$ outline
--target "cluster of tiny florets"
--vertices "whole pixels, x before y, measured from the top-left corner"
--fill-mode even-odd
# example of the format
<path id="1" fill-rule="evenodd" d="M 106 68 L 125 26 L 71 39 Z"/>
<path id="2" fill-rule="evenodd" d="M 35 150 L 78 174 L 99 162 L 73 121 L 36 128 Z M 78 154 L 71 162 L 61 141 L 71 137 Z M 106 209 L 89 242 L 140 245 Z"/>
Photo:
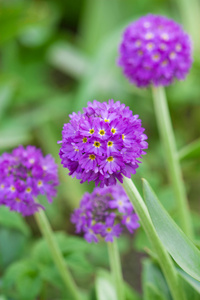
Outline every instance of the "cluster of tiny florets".
<path id="1" fill-rule="evenodd" d="M 4 153 L 0 158 L 0 205 L 8 206 L 10 209 L 22 213 L 22 215 L 30 215 L 44 207 L 36 202 L 35 199 L 39 194 L 45 194 L 49 202 L 52 202 L 52 197 L 56 196 L 56 191 L 55 187 L 58 183 L 57 167 L 51 155 L 43 156 L 41 150 L 36 148 L 33 146 L 28 146 L 24 148 L 20 145 L 18 148 L 14 149 L 12 153 Z"/>
<path id="2" fill-rule="evenodd" d="M 130 81 L 130 82 L 135 84 L 139 87 L 145 87 L 151 84 L 158 86 L 165 86 L 171 84 L 174 79 L 183 80 L 187 74 L 191 66 L 192 60 L 191 53 L 192 51 L 190 38 L 183 30 L 181 26 L 168 18 L 162 16 L 150 15 L 152 14 L 142 17 L 138 20 L 130 24 L 126 29 L 124 33 L 122 42 L 119 50 L 120 54 L 118 64 L 122 67 L 124 74 Z"/>
<path id="3" fill-rule="evenodd" d="M 80 203 L 80 207 L 74 211 L 71 217 L 71 221 L 75 224 L 76 228 L 76 233 L 83 233 L 85 239 L 89 242 L 98 242 L 98 235 L 105 239 L 106 242 L 113 242 L 113 237 L 119 237 L 122 232 L 124 225 L 128 230 L 129 232 L 133 233 L 135 229 L 139 227 L 138 218 L 137 214 L 135 213 L 131 204 L 128 197 L 123 189 L 120 185 L 113 186 L 102 188 L 97 187 L 91 194 L 85 193 Z"/>
<path id="4" fill-rule="evenodd" d="M 105 102 L 101 103 L 94 100 L 93 103 L 89 102 L 87 108 L 84 108 L 84 113 L 72 114 L 70 122 L 64 125 L 62 133 L 62 145 L 60 151 L 61 162 L 63 166 L 69 169 L 69 175 L 76 176 L 77 179 L 81 179 L 81 183 L 88 181 L 94 181 L 97 186 L 100 182 L 100 187 L 116 184 L 116 179 L 123 183 L 123 175 L 131 178 L 131 174 L 135 174 L 139 162 L 138 160 L 144 152 L 148 145 L 146 141 L 147 137 L 143 132 L 145 131 L 141 126 L 141 121 L 137 115 L 133 115 L 131 110 L 123 104 L 111 100 L 107 103 Z"/>

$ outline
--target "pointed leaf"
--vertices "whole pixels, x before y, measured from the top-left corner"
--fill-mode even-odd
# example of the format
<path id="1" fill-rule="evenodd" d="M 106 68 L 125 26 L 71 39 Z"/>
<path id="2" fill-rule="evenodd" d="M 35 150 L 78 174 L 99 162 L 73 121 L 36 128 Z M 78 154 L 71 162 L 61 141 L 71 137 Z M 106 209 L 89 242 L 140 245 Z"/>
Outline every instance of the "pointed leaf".
<path id="1" fill-rule="evenodd" d="M 200 282 L 200 251 L 196 248 L 192 242 L 181 230 L 173 220 L 162 206 L 156 196 L 149 184 L 146 180 L 143 180 L 144 196 L 151 218 L 156 230 L 159 237 L 161 241 L 167 250 L 171 255 L 180 267 L 187 273 Z"/>
<path id="2" fill-rule="evenodd" d="M 196 292 L 198 292 L 200 295 L 200 282 L 196 280 L 192 277 L 186 273 L 181 269 L 177 268 L 177 270 L 182 278 L 186 281 L 187 281 L 189 285 L 193 287 L 194 290 L 195 288 Z"/>
<path id="3" fill-rule="evenodd" d="M 145 300 L 158 299 L 166 300 L 170 300 L 171 298 L 168 286 L 160 268 L 151 260 L 146 258 L 143 262 L 143 266 L 142 277 Z"/>
<path id="4" fill-rule="evenodd" d="M 110 274 L 109 273 L 102 270 L 100 270 L 97 275 L 96 281 L 95 284 L 96 294 L 97 300 L 108 300 L 112 299 L 113 300 L 117 300 L 116 292 L 115 291 Z"/>
<path id="5" fill-rule="evenodd" d="M 144 300 L 153 300 L 151 299 L 158 300 L 165 300 L 165 299 L 157 288 L 151 283 L 147 283 L 146 285 L 146 289 L 145 293 Z"/>
<path id="6" fill-rule="evenodd" d="M 182 160 L 186 159 L 199 158 L 200 156 L 200 139 L 197 140 L 186 146 L 182 149 L 179 152 L 179 159 Z"/>

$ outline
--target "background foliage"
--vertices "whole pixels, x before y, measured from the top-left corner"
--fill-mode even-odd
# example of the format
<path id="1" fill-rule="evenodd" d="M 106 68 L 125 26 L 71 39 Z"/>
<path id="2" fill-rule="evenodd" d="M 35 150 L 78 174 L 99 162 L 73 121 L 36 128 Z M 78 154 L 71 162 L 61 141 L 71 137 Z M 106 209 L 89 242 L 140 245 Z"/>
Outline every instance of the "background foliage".
<path id="1" fill-rule="evenodd" d="M 187 6 L 187 1 L 153 0 L 132 1 L 128 0 L 96 0 L 58 1 L 5 0 L 0 2 L 0 138 L 0 154 L 19 145 L 33 144 L 41 148 L 45 154 L 50 153 L 55 157 L 56 162 L 60 164 L 57 141 L 61 139 L 61 131 L 63 124 L 67 122 L 69 113 L 79 110 L 91 100 L 106 101 L 111 98 L 119 100 L 129 106 L 135 114 L 139 114 L 148 135 L 149 149 L 141 165 L 133 179 L 141 192 L 142 186 L 140 178 L 144 177 L 148 180 L 166 209 L 176 219 L 172 190 L 166 175 L 166 170 L 155 121 L 150 90 L 140 89 L 130 85 L 117 66 L 117 51 L 123 30 L 128 23 L 147 13 L 152 13 L 165 15 L 181 23 L 194 39 L 194 63 L 186 82 L 177 82 L 167 89 L 170 111 L 180 154 L 185 181 L 196 230 L 197 244 L 200 244 L 199 203 L 200 185 L 200 145 L 198 141 L 188 153 L 184 146 L 199 138 L 200 122 L 200 92 L 199 88 L 200 66 L 199 53 L 200 49 L 196 31 L 199 20 L 196 0 L 190 1 L 191 5 Z M 68 295 L 63 292 L 61 280 L 53 264 L 45 242 L 41 238 L 33 217 L 24 218 L 0 206 L 0 300 L 67 299 Z M 85 296 L 91 299 L 112 299 L 112 286 L 109 282 L 107 249 L 103 243 L 89 245 L 80 237 L 74 237 L 74 228 L 70 223 L 70 214 L 77 205 L 84 191 L 93 189 L 93 185 L 80 185 L 78 180 L 67 177 L 67 170 L 59 166 L 60 184 L 58 194 L 52 205 L 48 205 L 45 199 L 40 199 L 47 208 L 47 214 L 56 233 L 55 235 L 64 256 Z M 130 284 L 126 286 L 127 299 L 140 299 L 142 284 L 145 299 L 171 299 L 165 280 L 155 260 L 144 260 L 143 271 L 141 275 L 141 261 L 151 248 L 141 228 L 133 237 L 127 234 L 120 238 L 119 242 L 122 258 L 124 278 Z M 197 294 L 191 294 L 192 299 L 199 299 Z M 195 293 L 191 289 L 188 284 L 188 293 Z M 102 290 L 107 291 L 103 295 Z"/>

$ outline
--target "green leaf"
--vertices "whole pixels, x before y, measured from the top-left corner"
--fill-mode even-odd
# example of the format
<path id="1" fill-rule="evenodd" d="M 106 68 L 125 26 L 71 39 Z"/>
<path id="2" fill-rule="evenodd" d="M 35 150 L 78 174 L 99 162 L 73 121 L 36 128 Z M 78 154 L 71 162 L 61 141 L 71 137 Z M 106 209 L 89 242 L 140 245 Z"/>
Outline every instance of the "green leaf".
<path id="1" fill-rule="evenodd" d="M 93 271 L 94 271 L 92 264 L 89 263 L 84 254 L 85 253 L 78 253 L 76 252 L 69 255 L 65 256 L 66 261 L 68 266 L 72 268 L 74 271 L 78 271 L 80 274 L 80 272 L 84 274 L 84 276 L 85 276 Z"/>
<path id="2" fill-rule="evenodd" d="M 5 81 L 4 79 L 4 81 L 0 83 L 0 119 L 1 119 L 5 111 L 10 104 L 12 98 L 15 92 L 16 88 L 16 83 L 15 85 L 14 81 L 9 80 Z"/>
<path id="3" fill-rule="evenodd" d="M 0 206 L 0 224 L 5 227 L 16 229 L 22 232 L 24 235 L 29 236 L 30 234 L 30 230 L 23 218 L 19 213 L 12 211 L 10 211 L 8 207 L 2 206 Z"/>
<path id="4" fill-rule="evenodd" d="M 125 299 L 128 300 L 142 300 L 142 299 L 138 293 L 129 286 L 125 281 L 124 283 L 125 295 Z"/>
<path id="5" fill-rule="evenodd" d="M 62 232 L 58 232 L 53 234 L 57 243 L 67 263 L 68 264 L 76 269 L 86 269 L 89 271 L 88 272 L 92 270 L 91 266 L 86 259 L 84 255 L 84 253 L 88 247 L 88 245 L 86 241 L 79 237 L 71 237 Z M 50 252 L 49 248 L 45 240 L 44 239 L 40 239 L 35 245 L 33 249 L 32 254 L 33 259 L 40 263 L 47 265 L 52 263 L 52 256 Z"/>
<path id="6" fill-rule="evenodd" d="M 200 294 L 200 282 L 196 280 L 192 277 L 186 273 L 181 269 L 177 268 L 177 272 L 178 271 L 180 276 L 192 286 L 196 291 L 197 292 Z"/>
<path id="7" fill-rule="evenodd" d="M 19 128 L 17 131 L 16 128 L 12 128 L 8 130 L 1 130 L 0 133 L 0 150 L 2 150 L 15 147 L 19 145 L 20 144 L 24 144 L 31 140 L 31 136 L 27 131 L 26 133 L 26 129 L 22 128 Z"/>
<path id="8" fill-rule="evenodd" d="M 200 156 L 200 139 L 197 140 L 186 146 L 182 149 L 179 152 L 179 159 L 182 160 L 186 159 L 199 158 Z"/>
<path id="9" fill-rule="evenodd" d="M 146 285 L 145 292 L 144 300 L 165 300 L 159 290 L 151 283 L 147 283 Z"/>
<path id="10" fill-rule="evenodd" d="M 145 298 L 145 300 L 159 299 L 166 300 L 171 300 L 170 292 L 165 279 L 159 267 L 149 259 L 147 259 L 143 261 L 143 272 L 142 276 L 143 282 L 143 287 Z"/>
<path id="11" fill-rule="evenodd" d="M 20 299 L 25 300 L 32 300 L 36 299 L 36 296 L 38 296 L 40 292 L 42 285 L 42 283 L 41 278 L 36 275 L 34 276 L 28 276 L 28 274 L 24 274 L 24 275 L 17 279 L 16 287 L 20 297 Z"/>
<path id="12" fill-rule="evenodd" d="M 44 101 L 42 104 L 37 106 L 37 108 L 30 110 L 26 110 L 26 111 L 22 113 L 21 111 L 19 114 L 10 115 L 12 116 L 6 118 L 2 131 L 9 131 L 13 130 L 13 129 L 22 131 L 25 127 L 25 131 L 41 126 L 46 122 L 52 120 L 59 119 L 61 115 L 65 115 L 67 110 L 68 111 L 71 104 L 71 100 L 72 100 L 71 96 L 68 92 L 67 96 L 63 94 L 59 94 L 56 96 L 49 97 L 48 100 Z"/>
<path id="13" fill-rule="evenodd" d="M 11 265 L 7 270 L 4 277 L 3 278 L 3 288 L 8 291 L 10 292 L 10 291 L 14 290 L 21 300 L 34 300 L 39 293 L 41 288 L 42 283 L 41 278 L 39 275 L 38 269 L 36 265 L 30 260 L 22 260 Z"/>
<path id="14" fill-rule="evenodd" d="M 182 288 L 182 290 L 183 288 L 186 296 L 186 299 L 199 300 L 200 300 L 200 293 L 195 289 L 193 285 L 191 285 L 191 281 L 187 279 L 186 280 L 186 276 L 189 276 L 192 280 L 197 281 L 191 277 L 183 271 L 179 269 L 178 272 L 181 271 L 185 273 L 185 275 L 178 273 L 180 274 L 180 280 Z"/>
<path id="15" fill-rule="evenodd" d="M 97 273 L 95 284 L 96 296 L 97 300 L 108 300 L 112 299 L 113 300 L 117 300 L 117 296 L 115 290 L 114 284 L 113 283 L 113 279 L 110 273 L 102 269 L 99 269 Z M 128 284 L 124 282 L 124 286 L 125 298 L 127 300 L 141 300 L 141 298 L 138 293 L 134 290 Z"/>
<path id="16" fill-rule="evenodd" d="M 0 266 L 5 267 L 9 264 L 15 260 L 19 258 L 24 254 L 27 243 L 27 237 L 19 231 L 4 228 L 0 227 Z"/>
<path id="17" fill-rule="evenodd" d="M 95 287 L 96 291 L 97 300 L 117 300 L 116 292 L 115 291 L 110 274 L 108 272 L 101 270 L 99 271 L 98 271 L 95 283 Z"/>
<path id="18" fill-rule="evenodd" d="M 17 2 L 21 2 L 16 0 L 16 5 L 14 5 L 14 1 L 12 7 L 8 5 L 5 5 L 5 2 L 2 6 L 2 2 L 6 1 L 2 1 L 1 3 L 0 19 L 0 24 L 1 28 L 5 28 L 4 29 L 0 38 L 0 44 L 4 43 L 10 39 L 13 38 L 18 35 L 19 31 L 25 26 L 27 22 L 25 17 L 27 12 L 26 7 L 27 9 L 27 5 L 18 4 Z"/>
<path id="19" fill-rule="evenodd" d="M 187 273 L 196 279 L 200 281 L 200 251 L 196 248 L 192 242 L 181 230 L 169 215 L 165 209 L 163 208 L 152 189 L 146 180 L 143 180 L 144 196 L 151 218 L 156 230 L 159 237 L 161 241 L 167 250 L 171 255 L 180 267 Z"/>
<path id="20" fill-rule="evenodd" d="M 78 79 L 82 77 L 87 73 L 89 68 L 90 68 L 90 62 L 88 58 L 79 50 L 71 45 L 71 44 L 64 42 L 56 42 L 56 43 L 52 45 L 49 49 L 47 53 L 47 58 L 50 64 L 67 74 L 68 74 Z"/>
<path id="21" fill-rule="evenodd" d="M 39 264 L 38 266 L 40 271 L 40 275 L 42 279 L 46 282 L 50 283 L 52 285 L 57 287 L 62 290 L 63 289 L 65 289 L 65 287 L 62 280 L 60 280 L 60 275 L 55 265 L 49 265 Z"/>

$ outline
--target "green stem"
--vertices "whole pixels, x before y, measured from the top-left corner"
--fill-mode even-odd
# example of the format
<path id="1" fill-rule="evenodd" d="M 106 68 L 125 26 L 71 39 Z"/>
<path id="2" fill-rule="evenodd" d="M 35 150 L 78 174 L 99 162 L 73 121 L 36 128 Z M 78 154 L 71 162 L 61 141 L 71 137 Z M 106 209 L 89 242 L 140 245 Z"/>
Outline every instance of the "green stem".
<path id="1" fill-rule="evenodd" d="M 57 268 L 67 288 L 70 292 L 73 297 L 74 300 L 79 300 L 81 299 L 79 295 L 78 290 L 74 281 L 70 273 L 67 268 L 66 263 L 65 263 L 60 250 L 54 238 L 53 233 L 47 218 L 43 210 L 38 211 L 40 212 L 35 213 L 35 218 L 38 225 L 42 234 L 46 240 L 52 255 L 52 257 Z"/>
<path id="2" fill-rule="evenodd" d="M 118 248 L 117 241 L 115 238 L 113 242 L 108 242 L 108 249 L 110 265 L 115 286 L 116 290 L 117 298 L 117 300 L 124 300 L 124 294 L 123 279 L 121 267 L 120 258 Z"/>
<path id="3" fill-rule="evenodd" d="M 171 178 L 172 185 L 174 190 L 175 196 L 177 203 L 177 208 L 179 215 L 179 219 L 182 230 L 191 238 L 193 238 L 193 234 L 191 218 L 188 205 L 186 193 L 183 180 L 180 166 L 176 146 L 175 139 L 171 122 L 166 98 L 164 88 L 160 87 L 157 88 L 153 87 L 153 95 L 155 111 L 156 116 L 161 138 L 163 142 L 165 153 L 166 161 L 170 178 Z"/>
<path id="4" fill-rule="evenodd" d="M 175 269 L 172 261 L 169 255 L 162 244 L 158 236 L 154 227 L 146 206 L 144 202 L 137 189 L 133 183 L 131 179 L 124 177 L 124 181 L 123 185 L 129 198 L 132 203 L 135 210 L 139 217 L 141 223 L 146 234 L 148 238 L 151 242 L 155 253 L 156 253 L 160 265 L 167 281 L 173 298 L 175 300 L 184 300 L 185 298 L 180 284 L 178 275 Z"/>

